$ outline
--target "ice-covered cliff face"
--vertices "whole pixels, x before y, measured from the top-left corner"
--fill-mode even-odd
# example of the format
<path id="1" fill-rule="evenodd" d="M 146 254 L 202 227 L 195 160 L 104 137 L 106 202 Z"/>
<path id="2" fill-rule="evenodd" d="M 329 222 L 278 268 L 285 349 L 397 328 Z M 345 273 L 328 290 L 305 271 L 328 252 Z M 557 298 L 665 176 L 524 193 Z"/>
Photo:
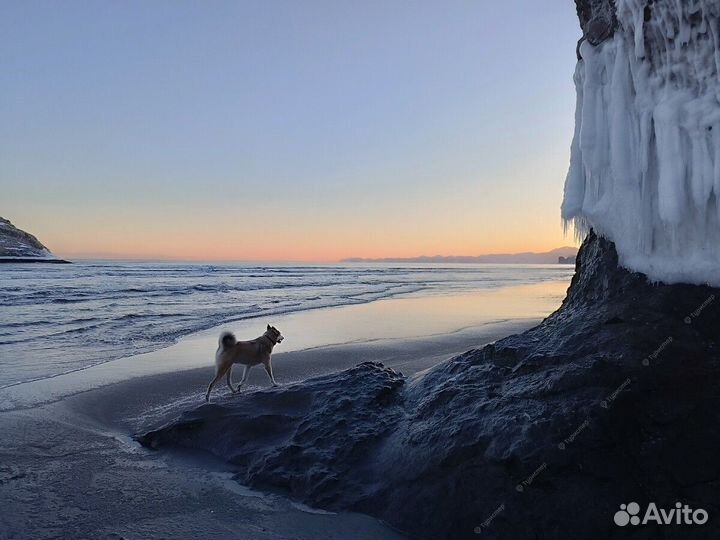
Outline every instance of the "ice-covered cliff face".
<path id="1" fill-rule="evenodd" d="M 589 36 L 588 25 L 584 26 L 587 39 L 581 43 L 575 77 L 577 92 L 576 125 L 562 208 L 562 217 L 582 236 L 591 228 L 615 242 L 622 265 L 659 281 L 720 285 L 720 0 L 615 0 L 614 31 Z M 590 12 L 597 5 L 613 6 L 610 0 L 603 2 L 585 2 Z M 596 19 L 607 22 L 608 14 Z"/>

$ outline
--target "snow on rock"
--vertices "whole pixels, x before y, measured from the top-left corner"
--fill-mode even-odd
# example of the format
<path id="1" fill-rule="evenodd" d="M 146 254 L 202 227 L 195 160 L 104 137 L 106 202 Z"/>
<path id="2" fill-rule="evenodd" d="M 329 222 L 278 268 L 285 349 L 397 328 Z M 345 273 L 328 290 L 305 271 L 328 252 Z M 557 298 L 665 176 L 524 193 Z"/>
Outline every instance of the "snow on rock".
<path id="1" fill-rule="evenodd" d="M 26 232 L 15 227 L 10 221 L 0 217 L 0 262 L 20 259 L 24 260 L 29 259 L 56 259 L 54 255 L 34 236 Z"/>
<path id="2" fill-rule="evenodd" d="M 658 281 L 720 285 L 720 0 L 615 0 L 616 29 L 603 41 L 589 38 L 586 24 L 574 78 L 577 91 L 576 125 L 562 208 L 564 222 L 573 224 L 578 235 L 584 236 L 591 228 L 615 242 L 622 265 Z"/>

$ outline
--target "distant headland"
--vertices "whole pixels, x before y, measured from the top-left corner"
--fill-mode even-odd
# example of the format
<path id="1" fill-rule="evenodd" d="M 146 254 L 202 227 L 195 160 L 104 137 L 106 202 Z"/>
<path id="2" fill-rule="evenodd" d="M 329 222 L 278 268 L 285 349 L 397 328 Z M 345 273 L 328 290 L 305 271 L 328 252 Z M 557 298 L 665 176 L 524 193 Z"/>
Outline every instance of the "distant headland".
<path id="1" fill-rule="evenodd" d="M 0 263 L 55 263 L 66 264 L 70 262 L 58 258 L 33 235 L 15 227 L 9 220 L 0 217 Z"/>
<path id="2" fill-rule="evenodd" d="M 339 262 L 352 263 L 375 263 L 379 262 L 388 263 L 481 263 L 504 264 L 574 264 L 578 249 L 570 246 L 565 246 L 546 252 L 526 252 L 511 254 L 491 254 L 475 256 L 423 256 L 404 258 L 362 258 L 356 257 L 343 259 Z"/>

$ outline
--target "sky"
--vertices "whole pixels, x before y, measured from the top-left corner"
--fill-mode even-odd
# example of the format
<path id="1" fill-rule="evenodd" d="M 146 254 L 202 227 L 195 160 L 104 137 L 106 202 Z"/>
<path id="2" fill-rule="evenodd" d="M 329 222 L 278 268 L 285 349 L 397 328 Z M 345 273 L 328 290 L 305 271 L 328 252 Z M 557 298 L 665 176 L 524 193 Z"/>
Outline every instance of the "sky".
<path id="1" fill-rule="evenodd" d="M 571 0 L 307 1 L 118 1 L 0 1 L 0 215 L 35 235 L 59 256 L 199 260 L 331 261 L 346 257 L 405 257 L 421 255 L 466 255 L 548 250 L 575 242 L 563 234 L 559 211 L 573 128 L 575 44 L 581 35 Z"/>

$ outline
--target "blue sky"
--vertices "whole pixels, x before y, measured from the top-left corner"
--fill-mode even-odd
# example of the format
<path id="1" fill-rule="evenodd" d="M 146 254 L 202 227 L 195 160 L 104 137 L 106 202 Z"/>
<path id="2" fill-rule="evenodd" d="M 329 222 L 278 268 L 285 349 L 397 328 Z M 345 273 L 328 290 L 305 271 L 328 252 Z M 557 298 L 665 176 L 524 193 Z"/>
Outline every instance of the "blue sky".
<path id="1" fill-rule="evenodd" d="M 0 214 L 34 233 L 60 254 L 188 258 L 328 260 L 345 256 L 464 254 L 551 248 L 563 244 L 558 208 L 569 155 L 575 97 L 571 79 L 579 30 L 572 1 L 476 0 L 432 2 L 257 1 L 154 2 L 3 2 L 0 11 Z"/>

